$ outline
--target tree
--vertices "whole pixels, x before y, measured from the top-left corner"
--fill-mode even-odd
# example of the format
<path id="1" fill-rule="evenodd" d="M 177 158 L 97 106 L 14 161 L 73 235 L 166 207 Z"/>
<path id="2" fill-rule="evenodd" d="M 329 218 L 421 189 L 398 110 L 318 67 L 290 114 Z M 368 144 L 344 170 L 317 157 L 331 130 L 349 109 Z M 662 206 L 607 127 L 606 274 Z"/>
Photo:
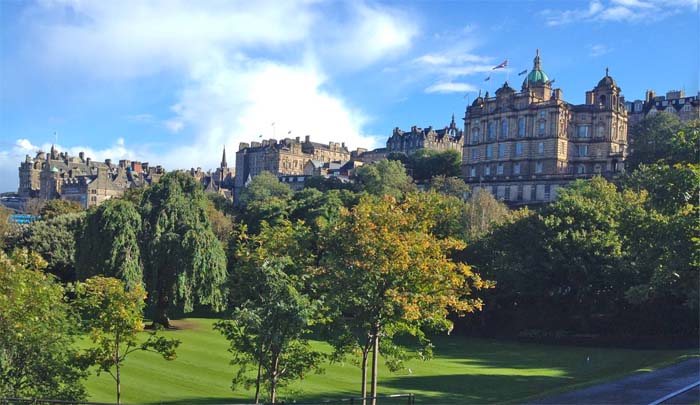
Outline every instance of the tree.
<path id="1" fill-rule="evenodd" d="M 72 201 L 60 199 L 53 199 L 45 202 L 40 209 L 39 214 L 43 219 L 50 219 L 59 216 L 59 215 L 79 213 L 83 211 L 82 207 L 77 203 Z"/>
<path id="2" fill-rule="evenodd" d="M 465 198 L 470 189 L 462 179 L 457 177 L 447 177 L 443 175 L 438 175 L 432 177 L 428 186 L 428 189 L 437 192 L 463 199 Z"/>
<path id="3" fill-rule="evenodd" d="M 7 244 L 11 234 L 13 234 L 14 229 L 16 228 L 12 222 L 11 217 L 12 211 L 4 206 L 0 206 L 0 250 L 4 249 Z"/>
<path id="4" fill-rule="evenodd" d="M 207 305 L 217 312 L 225 308 L 226 259 L 223 247 L 212 231 L 206 212 L 206 198 L 200 184 L 192 177 L 182 173 L 173 172 L 165 175 L 155 184 L 149 187 L 144 195 L 144 203 L 142 209 L 142 216 L 144 223 L 144 241 L 141 251 L 144 258 L 144 277 L 150 298 L 155 307 L 154 323 L 169 327 L 168 311 L 171 304 L 181 307 L 186 312 L 192 312 L 194 304 Z"/>
<path id="5" fill-rule="evenodd" d="M 62 214 L 45 220 L 34 221 L 27 227 L 19 243 L 20 246 L 40 254 L 48 263 L 47 270 L 58 277 L 63 281 L 72 281 L 76 280 L 75 267 L 75 235 L 82 225 L 85 213 Z"/>
<path id="6" fill-rule="evenodd" d="M 409 165 L 412 169 L 412 177 L 417 181 L 427 181 L 436 176 L 455 177 L 461 175 L 461 157 L 460 153 L 454 150 L 450 150 L 439 152 L 428 149 L 422 149 L 409 156 Z"/>
<path id="7" fill-rule="evenodd" d="M 490 192 L 480 189 L 474 192 L 469 200 L 465 211 L 468 217 L 468 229 L 469 237 L 467 241 L 474 241 L 486 234 L 496 225 L 504 221 L 509 212 L 508 207 L 504 204 L 496 199 Z"/>
<path id="8" fill-rule="evenodd" d="M 420 214 L 426 210 L 420 207 L 421 201 L 419 195 L 409 194 L 401 202 L 390 196 L 378 197 L 366 196 L 350 211 L 344 211 L 341 221 L 328 232 L 325 241 L 328 253 L 323 257 L 321 280 L 325 293 L 324 298 L 334 313 L 328 316 L 335 337 L 332 341 L 338 351 L 357 350 L 361 353 L 362 385 L 362 397 L 366 396 L 367 363 L 370 350 L 372 351 L 372 374 L 371 397 L 376 397 L 378 353 L 383 347 L 385 354 L 400 352 L 391 339 L 398 334 L 415 335 L 423 345 L 423 355 L 430 356 L 429 340 L 423 330 L 450 330 L 452 323 L 446 318 L 450 311 L 460 315 L 480 309 L 482 304 L 479 299 L 470 297 L 472 290 L 491 287 L 491 283 L 483 280 L 466 265 L 451 260 L 451 252 L 465 248 L 464 243 L 452 238 L 437 238 L 433 232 L 435 221 Z M 398 364 L 390 364 L 394 369 Z"/>
<path id="9" fill-rule="evenodd" d="M 234 223 L 232 218 L 232 214 L 224 212 L 227 208 L 221 200 L 217 199 L 215 200 L 208 196 L 208 200 L 206 203 L 206 214 L 212 229 L 217 238 L 222 244 L 226 245 L 232 235 L 234 228 Z M 219 196 L 220 197 L 225 200 L 225 197 Z M 216 194 L 207 194 L 211 196 Z"/>
<path id="10" fill-rule="evenodd" d="M 371 194 L 380 196 L 389 195 L 395 198 L 399 198 L 406 193 L 414 190 L 415 187 L 410 176 L 408 176 L 402 164 L 397 161 L 383 160 L 372 164 L 363 166 L 357 170 L 357 182 L 363 190 Z"/>
<path id="11" fill-rule="evenodd" d="M 263 221 L 273 224 L 288 217 L 288 203 L 292 193 L 291 189 L 285 184 L 280 182 L 276 176 L 268 172 L 263 172 L 259 175 L 254 177 L 251 181 L 242 191 L 239 200 L 239 204 L 241 212 L 241 217 L 248 226 L 248 229 L 252 232 L 257 232 L 259 229 L 259 224 Z"/>
<path id="12" fill-rule="evenodd" d="M 86 392 L 80 380 L 86 376 L 85 368 L 80 361 L 74 338 L 77 328 L 77 324 L 64 297 L 64 289 L 52 276 L 42 271 L 47 264 L 37 253 L 30 253 L 26 250 L 16 250 L 10 257 L 0 250 L 0 332 L 0 397 L 47 398 L 70 400 L 85 400 Z"/>
<path id="13" fill-rule="evenodd" d="M 679 120 L 675 115 L 667 114 L 657 114 L 657 115 L 645 117 L 636 125 L 630 128 L 629 138 L 630 150 L 626 163 L 628 170 L 632 171 L 637 168 L 640 164 L 651 164 L 671 158 L 673 155 L 672 149 L 673 141 L 682 126 Z"/>
<path id="14" fill-rule="evenodd" d="M 269 401 L 275 404 L 278 394 L 278 389 L 291 381 L 301 378 L 311 370 L 319 370 L 318 366 L 323 357 L 321 353 L 312 350 L 305 336 L 309 333 L 317 307 L 304 292 L 308 278 L 307 268 L 313 261 L 313 256 L 308 254 L 309 229 L 300 223 L 293 225 L 287 220 L 275 226 L 262 223 L 260 234 L 252 235 L 242 232 L 233 260 L 235 264 L 232 270 L 232 303 L 235 308 L 230 320 L 218 322 L 215 326 L 231 343 L 230 352 L 234 355 L 232 363 L 241 366 L 232 383 L 233 390 L 241 383 L 248 387 L 255 385 L 255 403 L 259 401 L 260 386 L 263 381 L 269 390 Z M 257 373 L 254 378 L 247 375 L 249 365 L 257 365 Z"/>
<path id="15" fill-rule="evenodd" d="M 132 203 L 126 200 L 110 199 L 88 212 L 83 225 L 77 233 L 76 240 L 76 268 L 78 279 L 83 280 L 92 276 L 99 275 L 118 278 L 124 281 L 129 289 L 143 284 L 143 273 L 139 243 L 139 238 L 142 227 L 141 216 Z"/>
<path id="16" fill-rule="evenodd" d="M 127 356 L 135 351 L 148 351 L 160 354 L 167 360 L 173 360 L 177 357 L 175 351 L 180 342 L 157 335 L 155 331 L 150 332 L 146 340 L 139 343 L 138 334 L 143 331 L 143 310 L 146 294 L 142 286 L 137 284 L 128 289 L 119 279 L 99 277 L 90 278 L 76 286 L 75 291 L 76 296 L 75 303 L 82 315 L 85 327 L 94 346 L 86 351 L 85 358 L 89 363 L 99 366 L 98 372 L 103 371 L 109 373 L 116 382 L 116 392 L 117 404 L 121 404 L 121 369 Z"/>

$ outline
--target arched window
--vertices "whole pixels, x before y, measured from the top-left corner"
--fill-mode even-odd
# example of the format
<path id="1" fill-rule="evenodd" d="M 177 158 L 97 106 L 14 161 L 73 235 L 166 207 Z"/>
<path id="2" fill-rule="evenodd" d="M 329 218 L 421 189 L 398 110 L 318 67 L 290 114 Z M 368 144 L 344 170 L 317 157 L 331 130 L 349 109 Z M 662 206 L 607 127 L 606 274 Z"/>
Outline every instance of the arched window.
<path id="1" fill-rule="evenodd" d="M 507 119 L 503 119 L 501 122 L 501 138 L 503 139 L 507 138 L 508 130 L 508 123 Z"/>
<path id="2" fill-rule="evenodd" d="M 495 137 L 495 124 L 493 121 L 488 123 L 488 138 L 489 140 L 493 140 Z"/>

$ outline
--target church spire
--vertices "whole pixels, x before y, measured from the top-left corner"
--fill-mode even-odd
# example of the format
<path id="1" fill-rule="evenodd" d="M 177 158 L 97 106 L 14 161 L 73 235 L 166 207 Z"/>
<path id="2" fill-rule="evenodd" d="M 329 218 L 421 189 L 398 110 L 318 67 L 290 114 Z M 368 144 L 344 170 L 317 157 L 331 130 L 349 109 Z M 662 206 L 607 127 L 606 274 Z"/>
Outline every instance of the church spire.
<path id="1" fill-rule="evenodd" d="M 533 70 L 541 70 L 541 61 L 539 53 L 539 48 L 537 48 L 536 51 L 536 55 L 533 62 Z"/>
<path id="2" fill-rule="evenodd" d="M 224 144 L 223 151 L 221 165 L 222 168 L 227 167 L 226 155 L 225 146 Z"/>

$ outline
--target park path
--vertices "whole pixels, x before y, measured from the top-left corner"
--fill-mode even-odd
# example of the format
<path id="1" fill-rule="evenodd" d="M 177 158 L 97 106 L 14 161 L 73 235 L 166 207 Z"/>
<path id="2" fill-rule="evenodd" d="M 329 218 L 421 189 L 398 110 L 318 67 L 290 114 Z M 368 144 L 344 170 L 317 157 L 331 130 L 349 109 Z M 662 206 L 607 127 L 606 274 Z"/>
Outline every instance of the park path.
<path id="1" fill-rule="evenodd" d="M 619 404 L 636 404 L 645 405 L 650 404 L 673 392 L 697 382 L 700 380 L 700 358 L 693 358 L 668 367 L 650 372 L 638 373 L 628 377 L 582 389 L 576 390 L 551 397 L 532 401 L 533 404 L 584 404 L 588 405 Z M 684 394 L 664 402 L 664 404 L 696 404 L 700 401 L 698 389 L 692 389 Z"/>

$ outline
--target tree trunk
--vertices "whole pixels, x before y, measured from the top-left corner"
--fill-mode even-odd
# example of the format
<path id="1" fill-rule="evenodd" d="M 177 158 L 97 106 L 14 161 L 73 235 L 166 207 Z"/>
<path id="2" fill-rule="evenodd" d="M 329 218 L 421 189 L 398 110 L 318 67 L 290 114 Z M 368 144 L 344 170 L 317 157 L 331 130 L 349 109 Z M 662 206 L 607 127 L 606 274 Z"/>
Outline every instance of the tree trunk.
<path id="1" fill-rule="evenodd" d="M 276 395 L 277 381 L 278 375 L 277 375 L 279 364 L 279 353 L 273 353 L 272 358 L 272 365 L 270 375 L 270 400 L 271 404 L 276 404 Z"/>
<path id="2" fill-rule="evenodd" d="M 120 369 L 119 346 L 120 343 L 119 338 L 119 334 L 117 331 L 115 341 L 116 345 L 115 356 L 116 376 L 117 400 L 117 405 L 121 404 L 120 399 L 121 394 L 120 379 Z"/>
<path id="3" fill-rule="evenodd" d="M 255 404 L 258 404 L 259 402 L 260 382 L 261 378 L 262 364 L 263 358 L 262 341 L 259 346 L 258 361 L 258 368 L 256 381 L 255 398 Z"/>
<path id="4" fill-rule="evenodd" d="M 362 405 L 366 405 L 367 389 L 366 385 L 367 383 L 367 364 L 369 352 L 369 346 L 366 346 L 362 352 L 362 361 L 361 365 L 362 375 L 362 390 L 361 388 Z"/>
<path id="5" fill-rule="evenodd" d="M 166 294 L 160 293 L 156 305 L 153 323 L 154 325 L 159 324 L 165 328 L 169 328 L 171 327 L 167 313 L 169 305 L 169 299 Z"/>
<path id="6" fill-rule="evenodd" d="M 376 332 L 373 338 L 373 349 L 372 368 L 371 395 L 372 399 L 371 400 L 371 405 L 376 405 L 377 388 L 378 370 L 378 352 L 379 336 Z"/>

